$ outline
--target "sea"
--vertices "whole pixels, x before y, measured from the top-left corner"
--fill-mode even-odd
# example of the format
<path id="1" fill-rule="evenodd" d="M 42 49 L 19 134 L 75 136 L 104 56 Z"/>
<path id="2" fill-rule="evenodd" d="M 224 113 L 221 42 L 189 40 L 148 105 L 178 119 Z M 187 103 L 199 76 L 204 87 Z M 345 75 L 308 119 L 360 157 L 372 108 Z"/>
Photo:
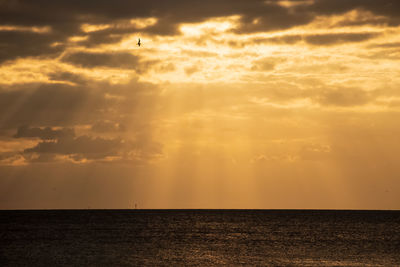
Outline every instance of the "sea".
<path id="1" fill-rule="evenodd" d="M 10 211 L 0 211 L 0 266 L 400 266 L 400 211 L 315 210 L 26 210 Z"/>

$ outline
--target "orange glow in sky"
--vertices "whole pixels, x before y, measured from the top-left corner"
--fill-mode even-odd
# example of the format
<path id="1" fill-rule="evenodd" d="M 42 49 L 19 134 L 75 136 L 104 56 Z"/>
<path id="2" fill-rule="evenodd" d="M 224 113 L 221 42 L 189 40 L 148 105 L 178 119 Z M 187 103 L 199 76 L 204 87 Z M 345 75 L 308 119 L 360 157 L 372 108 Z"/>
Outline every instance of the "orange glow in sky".
<path id="1" fill-rule="evenodd" d="M 399 123 L 400 99 L 400 25 L 397 1 L 370 1 L 235 1 L 219 0 L 215 1 L 173 1 L 167 6 L 157 0 L 136 8 L 123 1 L 113 3 L 114 8 L 101 4 L 95 8 L 59 0 L 41 9 L 29 1 L 0 2 L 2 13 L 9 14 L 0 19 L 0 203 L 0 209 L 59 208 L 129 208 L 136 202 L 142 208 L 255 208 L 400 209 Z M 21 16 L 30 9 L 31 16 Z M 142 45 L 136 46 L 139 37 Z"/>

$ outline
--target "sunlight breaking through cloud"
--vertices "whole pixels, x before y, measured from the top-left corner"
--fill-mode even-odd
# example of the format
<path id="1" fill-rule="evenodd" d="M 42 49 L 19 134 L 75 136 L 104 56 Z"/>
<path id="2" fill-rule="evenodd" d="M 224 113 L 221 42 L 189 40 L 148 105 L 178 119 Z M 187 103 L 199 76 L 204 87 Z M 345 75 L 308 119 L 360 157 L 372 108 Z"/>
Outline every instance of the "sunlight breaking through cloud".
<path id="1" fill-rule="evenodd" d="M 381 188 L 393 188 L 390 198 L 398 200 L 400 193 L 396 174 L 400 171 L 397 162 L 400 102 L 400 21 L 398 17 L 399 4 L 394 0 L 371 1 L 327 1 L 235 1 L 221 0 L 189 1 L 146 1 L 142 3 L 116 0 L 113 4 L 98 2 L 44 1 L 43 6 L 29 0 L 0 2 L 0 172 L 26 178 L 29 172 L 36 177 L 51 171 L 64 170 L 66 181 L 71 167 L 77 180 L 83 179 L 97 168 L 105 168 L 108 172 L 131 180 L 134 185 L 150 194 L 142 196 L 151 208 L 175 208 L 179 201 L 187 200 L 194 207 L 225 208 L 266 207 L 284 195 L 293 200 L 302 195 L 302 202 L 297 206 L 280 205 L 276 208 L 313 208 L 316 201 L 325 208 L 399 208 L 396 203 L 380 202 L 373 205 L 367 200 L 368 194 L 378 183 Z M 251 192 L 239 205 L 235 200 L 242 192 Z M 264 188 L 278 188 L 269 195 L 264 195 Z M 60 136 L 69 129 L 73 129 L 73 135 Z M 378 198 L 385 198 L 383 192 L 374 192 Z M 222 193 L 224 197 L 224 205 L 217 201 Z M 6 186 L 4 180 L 0 179 L 0 187 Z"/>

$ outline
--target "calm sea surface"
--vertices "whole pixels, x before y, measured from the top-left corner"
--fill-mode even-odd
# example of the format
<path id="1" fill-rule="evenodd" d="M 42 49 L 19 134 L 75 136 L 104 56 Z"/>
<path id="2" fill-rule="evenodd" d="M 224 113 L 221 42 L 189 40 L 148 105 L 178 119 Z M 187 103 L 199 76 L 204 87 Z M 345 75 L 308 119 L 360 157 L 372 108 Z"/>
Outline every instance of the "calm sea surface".
<path id="1" fill-rule="evenodd" d="M 301 210 L 61 210 L 59 211 L 0 211 L 0 266 L 131 266 L 190 265 L 207 266 L 211 265 L 306 266 L 400 266 L 400 211 L 323 211 Z"/>

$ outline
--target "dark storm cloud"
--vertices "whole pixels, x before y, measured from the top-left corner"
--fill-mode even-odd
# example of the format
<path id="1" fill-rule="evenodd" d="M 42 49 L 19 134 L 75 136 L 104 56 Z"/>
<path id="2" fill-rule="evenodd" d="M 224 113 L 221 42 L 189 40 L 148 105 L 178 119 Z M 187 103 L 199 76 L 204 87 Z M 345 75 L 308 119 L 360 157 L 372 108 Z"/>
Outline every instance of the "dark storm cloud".
<path id="1" fill-rule="evenodd" d="M 133 55 L 129 53 L 100 53 L 80 52 L 68 54 L 63 57 L 62 61 L 82 67 L 89 68 L 98 67 L 121 68 L 137 68 L 138 64 L 138 57 Z"/>
<path id="2" fill-rule="evenodd" d="M 17 133 L 13 136 L 16 138 L 37 137 L 43 140 L 51 140 L 63 138 L 67 138 L 74 137 L 75 133 L 73 129 L 69 128 L 59 129 L 53 129 L 50 127 L 41 128 L 37 127 L 33 127 L 31 128 L 27 126 L 20 126 L 17 131 Z"/>

